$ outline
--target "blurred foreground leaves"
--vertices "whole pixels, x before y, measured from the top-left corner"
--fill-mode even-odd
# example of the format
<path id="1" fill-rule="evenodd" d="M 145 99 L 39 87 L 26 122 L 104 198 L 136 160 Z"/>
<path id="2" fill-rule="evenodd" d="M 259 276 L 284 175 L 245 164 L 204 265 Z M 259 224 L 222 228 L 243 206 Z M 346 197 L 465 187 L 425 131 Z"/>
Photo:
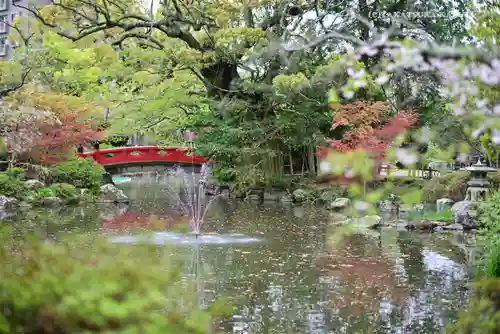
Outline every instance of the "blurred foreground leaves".
<path id="1" fill-rule="evenodd" d="M 99 238 L 71 238 L 60 244 L 40 241 L 32 237 L 15 242 L 7 238 L 8 233 L 2 232 L 0 253 L 0 333 L 92 333 L 96 332 L 117 333 L 210 333 L 211 317 L 226 313 L 222 303 L 215 303 L 207 311 L 199 309 L 194 291 L 180 276 L 183 264 L 183 257 L 167 256 L 164 248 L 149 245 L 116 247 Z"/>

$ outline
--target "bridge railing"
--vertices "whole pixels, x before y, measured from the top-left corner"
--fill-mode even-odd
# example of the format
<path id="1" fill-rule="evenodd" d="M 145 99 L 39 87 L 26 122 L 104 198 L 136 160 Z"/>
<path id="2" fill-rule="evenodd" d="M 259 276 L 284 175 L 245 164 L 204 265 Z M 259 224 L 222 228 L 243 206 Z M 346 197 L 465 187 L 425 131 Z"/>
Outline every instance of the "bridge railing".
<path id="1" fill-rule="evenodd" d="M 395 176 L 396 177 L 400 176 L 400 177 L 404 176 L 416 178 L 420 178 L 429 180 L 435 177 L 439 177 L 441 175 L 441 171 L 436 169 L 429 168 L 425 169 L 417 169 L 413 168 L 405 170 L 398 170 L 397 168 L 393 168 L 387 165 L 379 166 L 379 170 L 378 172 L 381 177 Z"/>
<path id="2" fill-rule="evenodd" d="M 149 146 L 137 146 L 135 147 L 124 147 L 104 149 L 81 153 L 79 155 L 80 157 L 87 158 L 92 157 L 97 163 L 105 165 L 121 164 L 160 161 L 196 164 L 201 164 L 207 162 L 206 158 L 194 154 L 191 149 L 183 147 L 171 147 Z"/>

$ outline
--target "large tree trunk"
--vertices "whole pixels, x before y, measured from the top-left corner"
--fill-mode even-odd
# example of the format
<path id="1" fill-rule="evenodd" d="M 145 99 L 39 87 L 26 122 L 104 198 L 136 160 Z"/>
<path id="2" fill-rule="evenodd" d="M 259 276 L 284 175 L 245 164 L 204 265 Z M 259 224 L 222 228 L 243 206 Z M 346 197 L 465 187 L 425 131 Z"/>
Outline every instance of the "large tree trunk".
<path id="1" fill-rule="evenodd" d="M 216 63 L 208 66 L 202 69 L 201 71 L 207 91 L 208 96 L 213 97 L 221 97 L 227 95 L 233 91 L 232 86 L 234 80 L 239 78 L 237 70 L 237 65 L 220 60 Z"/>

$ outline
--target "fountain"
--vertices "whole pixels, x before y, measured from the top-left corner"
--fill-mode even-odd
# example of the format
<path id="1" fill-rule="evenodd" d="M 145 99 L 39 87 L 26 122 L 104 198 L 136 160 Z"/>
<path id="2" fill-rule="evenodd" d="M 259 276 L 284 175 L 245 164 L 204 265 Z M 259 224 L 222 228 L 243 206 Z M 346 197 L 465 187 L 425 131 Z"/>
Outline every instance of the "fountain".
<path id="1" fill-rule="evenodd" d="M 169 243 L 186 245 L 207 244 L 221 244 L 248 243 L 260 241 L 260 239 L 245 236 L 245 235 L 235 233 L 227 234 L 202 234 L 202 227 L 205 221 L 206 215 L 208 210 L 214 201 L 221 196 L 220 194 L 212 195 L 207 195 L 207 187 L 211 174 L 211 168 L 209 162 L 202 165 L 199 175 L 193 170 L 190 177 L 182 167 L 175 167 L 173 173 L 164 173 L 163 180 L 157 175 L 151 180 L 166 187 L 168 191 L 167 194 L 177 202 L 177 207 L 184 215 L 188 217 L 191 229 L 191 233 L 187 234 L 171 232 L 170 231 L 153 233 L 153 235 L 140 237 L 134 236 L 121 236 L 112 238 L 110 242 L 119 243 L 151 243 L 159 245 Z"/>
<path id="2" fill-rule="evenodd" d="M 477 163 L 469 167 L 463 168 L 460 170 L 470 172 L 471 176 L 468 182 L 468 187 L 466 191 L 466 196 L 465 201 L 469 201 L 476 202 L 487 197 L 489 193 L 489 182 L 487 176 L 488 173 L 497 171 L 497 169 L 488 167 L 478 159 Z"/>

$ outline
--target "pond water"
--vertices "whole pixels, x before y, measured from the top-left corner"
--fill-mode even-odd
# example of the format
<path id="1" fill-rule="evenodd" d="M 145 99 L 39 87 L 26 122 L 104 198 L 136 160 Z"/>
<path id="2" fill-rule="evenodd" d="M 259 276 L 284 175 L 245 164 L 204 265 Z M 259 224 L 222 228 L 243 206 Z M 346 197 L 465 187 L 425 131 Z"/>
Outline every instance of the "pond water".
<path id="1" fill-rule="evenodd" d="M 330 213 L 319 208 L 257 203 L 216 201 L 212 206 L 202 230 L 206 233 L 235 233 L 259 240 L 259 242 L 191 245 L 176 246 L 190 252 L 198 284 L 198 299 L 201 304 L 207 304 L 219 297 L 227 297 L 235 307 L 233 314 L 219 324 L 226 333 L 315 333 L 437 333 L 465 307 L 469 295 L 470 269 L 470 236 L 466 234 L 423 233 L 383 229 L 380 233 L 376 232 L 346 236 L 341 243 L 330 244 L 332 233 Z M 120 237 L 133 235 L 138 232 L 130 227 L 145 227 L 151 216 L 168 226 L 170 220 L 181 219 L 173 213 L 165 187 L 135 182 L 120 185 L 132 198 L 131 206 L 115 205 L 65 208 L 56 212 L 48 210 L 29 211 L 12 222 L 18 235 L 34 231 L 48 238 L 56 239 L 67 233 L 94 233 Z M 194 271 L 188 268 L 185 274 L 192 278 Z"/>

